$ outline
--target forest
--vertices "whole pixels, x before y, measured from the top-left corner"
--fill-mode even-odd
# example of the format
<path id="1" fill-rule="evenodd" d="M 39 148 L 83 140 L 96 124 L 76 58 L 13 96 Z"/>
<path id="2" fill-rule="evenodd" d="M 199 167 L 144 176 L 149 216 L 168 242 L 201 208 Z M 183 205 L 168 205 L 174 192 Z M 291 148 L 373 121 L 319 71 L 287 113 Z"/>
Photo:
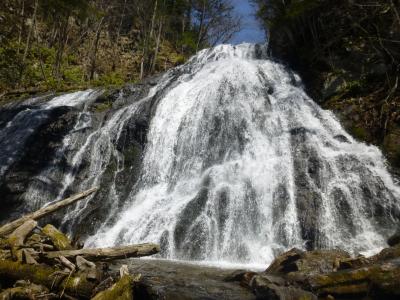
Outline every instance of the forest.
<path id="1" fill-rule="evenodd" d="M 308 92 L 323 108 L 333 110 L 340 118 L 346 129 L 359 139 L 379 146 L 384 152 L 398 174 L 400 166 L 400 92 L 399 85 L 400 63 L 400 0 L 365 1 L 341 0 L 291 0 L 287 1 L 275 0 L 254 0 L 257 6 L 257 15 L 269 37 L 269 49 L 272 56 L 288 65 L 300 74 Z"/>
<path id="2" fill-rule="evenodd" d="M 126 82 L 135 82 L 151 74 L 157 73 L 182 63 L 198 50 L 226 41 L 240 28 L 240 19 L 234 13 L 230 0 L 114 0 L 110 1 L 100 0 L 89 1 L 71 0 L 5 0 L 0 2 L 0 96 L 10 93 L 33 93 L 49 90 L 65 90 L 96 86 L 120 85 Z"/>

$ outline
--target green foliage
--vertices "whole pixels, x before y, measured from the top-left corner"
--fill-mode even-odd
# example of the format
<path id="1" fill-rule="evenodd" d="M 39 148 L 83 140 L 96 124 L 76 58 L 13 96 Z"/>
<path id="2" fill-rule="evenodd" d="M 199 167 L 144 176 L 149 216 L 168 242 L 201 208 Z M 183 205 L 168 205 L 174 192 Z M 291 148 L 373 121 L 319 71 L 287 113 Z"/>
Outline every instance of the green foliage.
<path id="1" fill-rule="evenodd" d="M 1 46 L 0 49 L 0 90 L 4 89 L 9 86 L 15 88 L 20 78 L 23 67 L 21 62 L 22 56 L 19 50 L 18 44 L 14 43 L 10 43 Z"/>
<path id="2" fill-rule="evenodd" d="M 368 138 L 368 134 L 365 128 L 359 127 L 352 127 L 351 130 L 352 135 L 358 139 L 361 140 L 367 140 Z"/>
<path id="3" fill-rule="evenodd" d="M 97 79 L 92 82 L 95 86 L 114 86 L 118 87 L 121 86 L 126 82 L 125 78 L 122 77 L 120 73 L 116 72 L 110 72 L 112 73 L 108 73 L 101 76 Z"/>
<path id="4" fill-rule="evenodd" d="M 188 31 L 183 34 L 181 39 L 178 41 L 178 45 L 181 47 L 185 48 L 186 51 L 190 53 L 193 53 L 196 49 L 196 33 L 192 31 Z"/>
<path id="5" fill-rule="evenodd" d="M 59 91 L 90 86 L 121 86 L 124 82 L 137 80 L 185 62 L 187 58 L 203 47 L 212 44 L 211 40 L 222 40 L 237 30 L 229 25 L 237 23 L 233 16 L 229 0 L 112 0 L 108 1 L 92 0 L 26 0 L 22 1 L 4 0 L 0 2 L 0 97 L 6 92 L 21 94 L 26 88 L 30 92 L 50 89 Z M 204 25 L 200 29 L 200 17 Z"/>
<path id="6" fill-rule="evenodd" d="M 290 25 L 290 23 L 301 17 L 305 15 L 309 12 L 317 8 L 323 4 L 324 0 L 294 0 L 290 1 L 274 0 L 254 0 L 258 7 L 257 15 L 266 25 L 269 29 L 275 28 L 274 27 Z"/>
<path id="7" fill-rule="evenodd" d="M 103 112 L 108 110 L 112 107 L 112 103 L 110 102 L 104 102 L 106 103 L 101 103 L 96 105 L 95 108 L 96 112 Z"/>

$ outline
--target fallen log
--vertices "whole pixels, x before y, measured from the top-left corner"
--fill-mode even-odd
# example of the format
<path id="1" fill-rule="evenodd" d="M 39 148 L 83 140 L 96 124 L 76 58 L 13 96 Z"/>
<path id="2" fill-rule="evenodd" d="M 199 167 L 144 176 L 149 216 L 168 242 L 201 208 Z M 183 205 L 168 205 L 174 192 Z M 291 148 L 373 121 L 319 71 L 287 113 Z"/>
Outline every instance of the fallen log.
<path id="1" fill-rule="evenodd" d="M 37 222 L 33 220 L 29 219 L 11 233 L 8 238 L 8 243 L 9 243 L 11 247 L 18 247 L 24 244 L 25 240 L 27 237 L 33 230 L 37 225 Z"/>
<path id="2" fill-rule="evenodd" d="M 37 225 L 37 222 L 31 219 L 29 219 L 11 233 L 8 237 L 8 242 L 11 248 L 12 257 L 16 260 L 22 261 L 22 258 L 23 254 L 18 255 L 19 250 L 20 248 L 24 243 L 27 237 Z"/>
<path id="3" fill-rule="evenodd" d="M 149 256 L 160 252 L 160 245 L 147 243 L 137 245 L 123 246 L 111 248 L 101 248 L 93 249 L 85 248 L 77 250 L 52 251 L 48 252 L 44 252 L 40 254 L 43 258 L 48 259 L 52 259 L 56 258 L 60 256 L 64 256 L 65 258 L 70 259 L 80 256 L 90 261 L 105 261 L 122 259 L 134 257 L 138 257 Z"/>
<path id="4" fill-rule="evenodd" d="M 116 299 L 127 300 L 134 299 L 133 294 L 133 285 L 135 281 L 139 281 L 137 279 L 129 275 L 125 275 L 117 282 L 111 287 L 108 289 L 99 293 L 92 298 L 92 300 L 99 300 Z M 140 277 L 137 278 L 140 279 Z"/>
<path id="5" fill-rule="evenodd" d="M 0 260 L 0 280 L 10 281 L 11 280 L 28 280 L 36 284 L 44 285 L 51 290 L 63 291 L 67 294 L 81 298 L 90 298 L 90 297 L 95 286 L 95 284 L 86 280 L 85 276 L 81 275 L 76 275 L 68 276 L 68 274 L 60 276 L 56 269 L 43 265 L 32 265 L 24 264 L 7 260 Z"/>
<path id="6" fill-rule="evenodd" d="M 91 189 L 90 189 L 81 193 L 74 195 L 66 199 L 58 201 L 55 203 L 44 207 L 30 214 L 24 216 L 18 219 L 4 225 L 0 229 L 0 236 L 4 236 L 10 233 L 30 219 L 37 220 L 46 216 L 53 212 L 70 205 L 84 198 L 97 191 L 99 189 L 96 187 Z"/>
<path id="7" fill-rule="evenodd" d="M 56 248 L 58 250 L 69 250 L 73 249 L 73 248 L 69 239 L 69 238 L 60 231 L 50 224 L 48 224 L 42 229 L 42 233 L 46 236 L 50 238 L 53 244 Z"/>

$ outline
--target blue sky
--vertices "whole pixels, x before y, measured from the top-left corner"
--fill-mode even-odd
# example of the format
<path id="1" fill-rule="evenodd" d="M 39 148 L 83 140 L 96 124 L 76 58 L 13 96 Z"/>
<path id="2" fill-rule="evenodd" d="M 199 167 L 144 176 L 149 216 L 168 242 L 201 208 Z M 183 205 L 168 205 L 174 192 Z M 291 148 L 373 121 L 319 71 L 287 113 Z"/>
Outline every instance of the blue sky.
<path id="1" fill-rule="evenodd" d="M 255 13 L 255 7 L 250 4 L 248 0 L 232 0 L 232 3 L 235 7 L 236 13 L 242 17 L 243 21 L 242 30 L 234 36 L 230 42 L 234 44 L 245 42 L 257 43 L 258 42 L 265 42 L 265 35 L 254 15 Z"/>

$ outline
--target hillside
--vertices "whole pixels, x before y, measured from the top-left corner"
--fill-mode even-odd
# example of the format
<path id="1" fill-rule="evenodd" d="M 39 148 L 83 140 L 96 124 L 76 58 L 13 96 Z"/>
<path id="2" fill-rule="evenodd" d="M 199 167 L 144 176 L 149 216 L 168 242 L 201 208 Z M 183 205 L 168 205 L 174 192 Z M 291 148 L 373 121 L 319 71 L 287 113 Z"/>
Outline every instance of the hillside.
<path id="1" fill-rule="evenodd" d="M 50 0 L 5 0 L 0 3 L 0 98 L 10 96 L 24 96 L 41 91 L 56 90 L 61 91 L 96 86 L 122 85 L 127 82 L 135 82 L 154 73 L 162 72 L 181 63 L 198 50 L 227 40 L 240 27 L 240 20 L 233 15 L 233 8 L 227 0 L 163 0 L 135 1 L 119 0 L 106 1 Z"/>
<path id="2" fill-rule="evenodd" d="M 378 145 L 382 149 L 397 172 L 400 166 L 400 95 L 399 86 L 400 50 L 400 19 L 399 0 L 367 1 L 331 0 L 282 1 L 274 0 L 257 0 L 259 16 L 269 34 L 269 44 L 272 55 L 288 64 L 302 76 L 308 92 L 322 107 L 335 111 L 348 131 L 361 140 Z"/>

